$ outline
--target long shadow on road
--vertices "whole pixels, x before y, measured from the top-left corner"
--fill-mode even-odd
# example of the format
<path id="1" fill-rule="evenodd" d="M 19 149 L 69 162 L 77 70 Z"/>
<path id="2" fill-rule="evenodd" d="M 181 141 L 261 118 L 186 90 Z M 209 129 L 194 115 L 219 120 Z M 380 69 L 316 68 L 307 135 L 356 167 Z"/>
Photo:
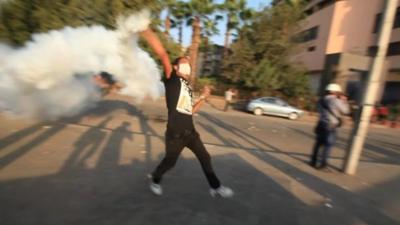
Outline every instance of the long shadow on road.
<path id="1" fill-rule="evenodd" d="M 212 225 L 227 224 L 239 225 L 246 224 L 252 225 L 261 224 L 297 224 L 301 221 L 309 221 L 303 224 L 317 225 L 317 222 L 312 222 L 312 212 L 318 211 L 322 213 L 325 208 L 307 206 L 284 189 L 273 180 L 256 170 L 252 166 L 234 154 L 228 154 L 213 157 L 213 162 L 217 165 L 223 165 L 227 160 L 234 161 L 238 169 L 236 175 L 242 177 L 246 177 L 252 181 L 244 179 L 235 182 L 235 188 L 237 195 L 231 200 L 214 199 L 209 195 L 206 182 L 195 158 L 185 159 L 185 174 L 179 174 L 180 169 L 170 172 L 176 176 L 166 176 L 164 182 L 164 195 L 160 197 L 153 196 L 148 189 L 147 182 L 145 177 L 149 164 L 143 161 L 135 160 L 129 165 L 108 164 L 106 171 L 102 168 L 87 169 L 80 167 L 72 171 L 62 171 L 56 174 L 42 177 L 26 178 L 0 182 L 0 224 L 38 225 L 57 224 L 114 225 L 129 224 L 151 225 L 156 224 L 164 225 L 175 224 L 208 224 Z M 230 174 L 232 167 L 228 168 L 221 167 L 218 171 L 224 174 Z M 119 152 L 119 148 L 113 148 L 112 151 Z"/>
<path id="2" fill-rule="evenodd" d="M 372 139 L 368 137 L 367 138 L 364 148 L 363 155 L 366 159 L 361 159 L 362 162 L 370 162 L 387 164 L 400 165 L 400 153 L 398 152 L 400 148 L 396 148 L 398 145 L 383 143 L 381 141 Z M 349 138 L 338 137 L 338 143 L 336 143 L 336 146 L 345 151 L 348 147 L 349 142 Z M 316 139 L 314 135 L 308 132 L 295 128 L 288 126 L 284 126 L 293 131 L 313 140 Z M 337 132 L 341 132 L 340 128 Z"/>
<path id="3" fill-rule="evenodd" d="M 317 192 L 324 196 L 328 195 L 332 199 L 334 199 L 335 203 L 339 208 L 336 212 L 343 219 L 347 219 L 346 223 L 339 223 L 342 224 L 351 224 L 355 218 L 345 216 L 349 212 L 359 220 L 365 221 L 368 224 L 396 224 L 399 222 L 389 217 L 367 199 L 355 193 L 350 192 L 334 184 L 329 183 L 316 176 L 296 167 L 291 163 L 282 160 L 266 152 L 247 151 L 251 154 L 255 156 L 282 172 L 289 176 L 294 180 L 301 180 L 301 183 L 308 188 Z M 260 145 L 279 153 L 286 152 L 255 137 L 232 125 L 225 122 L 210 114 L 204 112 L 200 114 L 211 123 L 217 125 L 220 129 L 233 135 L 249 143 L 257 143 L 256 146 L 260 148 Z M 220 135 L 214 135 L 220 133 L 215 130 L 203 125 L 205 129 L 229 146 L 229 144 L 226 138 Z M 290 155 L 288 156 L 292 159 L 299 160 Z"/>
<path id="4" fill-rule="evenodd" d="M 22 130 L 15 132 L 5 137 L 0 140 L 0 151 L 4 150 L 6 147 L 12 144 L 17 142 L 22 139 L 40 130 L 43 126 L 47 125 L 47 123 L 43 123 L 38 123 L 31 126 Z"/>
<path id="5" fill-rule="evenodd" d="M 69 157 L 65 162 L 63 168 L 60 170 L 69 170 L 79 168 L 84 168 L 86 161 L 92 157 L 96 152 L 100 146 L 102 142 L 106 137 L 107 132 L 102 129 L 106 128 L 107 124 L 113 117 L 108 117 L 96 126 L 91 127 L 84 133 L 80 136 L 74 144 L 75 149 L 73 151 L 69 156 Z"/>
<path id="6" fill-rule="evenodd" d="M 44 142 L 48 139 L 56 134 L 60 131 L 65 128 L 66 124 L 55 124 L 43 132 L 38 136 L 31 141 L 18 148 L 7 154 L 1 158 L 0 159 L 0 170 L 2 169 L 19 158 L 27 153 L 34 148 L 38 146 Z M 32 133 L 36 131 L 41 128 L 34 128 L 36 129 L 32 129 Z"/>
<path id="7" fill-rule="evenodd" d="M 100 156 L 95 168 L 89 169 L 80 165 L 98 151 L 100 145 L 79 141 L 93 136 L 96 142 L 105 139 L 107 135 L 94 129 L 102 129 L 108 122 L 108 117 L 76 140 L 74 152 L 64 164 L 64 168 L 58 173 L 47 176 L 0 181 L 0 224 L 22 224 L 26 225 L 69 224 L 102 225 L 119 224 L 211 224 L 289 224 L 305 224 L 309 225 L 332 224 L 355 224 L 360 221 L 370 224 L 398 224 L 398 222 L 383 213 L 375 205 L 356 193 L 350 192 L 334 184 L 329 183 L 295 166 L 291 162 L 300 160 L 280 149 L 254 136 L 207 113 L 200 114 L 216 127 L 201 123 L 206 130 L 217 137 L 224 145 L 242 148 L 241 142 L 246 142 L 259 149 L 263 149 L 289 156 L 291 160 L 284 161 L 266 152 L 246 151 L 253 156 L 270 165 L 293 179 L 300 180 L 302 185 L 333 200 L 334 209 L 318 205 L 308 205 L 301 201 L 290 191 L 291 187 L 290 181 L 285 181 L 288 188 L 283 188 L 281 183 L 256 169 L 254 165 L 244 160 L 235 153 L 214 156 L 213 160 L 220 174 L 224 175 L 223 179 L 234 185 L 237 195 L 231 200 L 212 199 L 208 194 L 206 182 L 196 159 L 185 159 L 185 170 L 175 170 L 175 176 L 167 176 L 164 182 L 165 195 L 156 198 L 149 192 L 145 175 L 149 170 L 149 161 L 147 157 L 143 160 L 133 159 L 130 165 L 118 165 L 123 139 L 131 138 L 133 134 L 141 134 L 147 136 L 146 148 L 149 152 L 153 148 L 151 138 L 162 139 L 148 123 L 144 113 L 129 106 L 128 110 L 141 119 L 142 134 L 128 131 L 129 122 L 123 121 L 117 129 L 110 134 L 104 148 L 99 152 Z M 31 143 L 36 146 L 43 142 L 49 135 L 56 133 L 66 125 L 56 126 L 44 136 L 40 136 Z M 26 147 L 20 149 L 13 158 L 14 160 L 30 148 Z M 223 135 L 219 130 L 229 133 L 236 141 Z"/>

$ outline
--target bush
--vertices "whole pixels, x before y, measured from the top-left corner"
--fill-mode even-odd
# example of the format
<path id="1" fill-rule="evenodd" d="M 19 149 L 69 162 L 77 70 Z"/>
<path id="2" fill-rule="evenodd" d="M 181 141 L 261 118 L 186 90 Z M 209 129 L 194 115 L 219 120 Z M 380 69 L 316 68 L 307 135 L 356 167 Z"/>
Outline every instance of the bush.
<path id="1" fill-rule="evenodd" d="M 215 87 L 217 83 L 217 79 L 212 77 L 198 77 L 193 88 L 197 91 L 201 90 L 204 86 L 211 86 L 215 88 Z"/>

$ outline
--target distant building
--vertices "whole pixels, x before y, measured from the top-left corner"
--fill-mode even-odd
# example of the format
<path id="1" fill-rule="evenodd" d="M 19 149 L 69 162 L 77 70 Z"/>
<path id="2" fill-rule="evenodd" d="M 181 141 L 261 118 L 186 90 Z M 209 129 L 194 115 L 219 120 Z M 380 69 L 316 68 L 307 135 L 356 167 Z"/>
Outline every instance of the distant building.
<path id="1" fill-rule="evenodd" d="M 376 54 L 377 50 L 376 46 L 378 29 L 382 18 L 382 12 L 384 9 L 385 0 L 310 0 L 305 11 L 307 17 L 304 22 L 304 29 L 300 32 L 298 41 L 301 42 L 301 51 L 295 54 L 292 58 L 296 61 L 302 62 L 309 70 L 311 81 L 311 85 L 315 92 L 320 92 L 328 82 L 335 81 L 342 85 L 353 99 L 360 100 L 362 91 L 366 84 L 368 72 L 372 57 Z M 383 102 L 391 102 L 400 101 L 400 7 L 398 7 L 386 60 L 385 67 L 382 72 L 382 80 L 385 84 L 379 92 Z"/>
<path id="2" fill-rule="evenodd" d="M 224 47 L 219 45 L 213 44 L 215 45 L 210 45 L 207 51 L 200 51 L 198 58 L 198 65 L 197 69 L 198 69 L 197 73 L 199 76 L 203 76 L 218 75 L 220 74 L 222 67 L 222 60 L 224 49 Z"/>

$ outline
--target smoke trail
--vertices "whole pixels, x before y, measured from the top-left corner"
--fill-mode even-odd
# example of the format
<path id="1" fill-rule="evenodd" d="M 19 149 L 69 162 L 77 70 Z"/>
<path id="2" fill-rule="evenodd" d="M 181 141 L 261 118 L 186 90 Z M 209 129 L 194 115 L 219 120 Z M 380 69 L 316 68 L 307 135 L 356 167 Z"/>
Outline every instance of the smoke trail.
<path id="1" fill-rule="evenodd" d="M 92 75 L 101 71 L 106 71 L 115 75 L 116 79 L 126 85 L 120 93 L 132 96 L 139 101 L 147 96 L 158 97 L 162 92 L 162 86 L 160 82 L 160 74 L 156 64 L 149 54 L 140 49 L 137 43 L 138 32 L 145 30 L 150 22 L 150 13 L 146 10 L 125 18 L 118 18 L 118 30 L 108 30 L 101 26 L 82 27 L 74 28 L 67 27 L 63 29 L 43 34 L 35 34 L 30 42 L 20 49 L 13 49 L 5 45 L 0 44 L 0 110 L 10 112 L 14 115 L 44 119 L 51 119 L 73 115 L 94 104 L 100 97 L 97 89 L 92 81 Z"/>

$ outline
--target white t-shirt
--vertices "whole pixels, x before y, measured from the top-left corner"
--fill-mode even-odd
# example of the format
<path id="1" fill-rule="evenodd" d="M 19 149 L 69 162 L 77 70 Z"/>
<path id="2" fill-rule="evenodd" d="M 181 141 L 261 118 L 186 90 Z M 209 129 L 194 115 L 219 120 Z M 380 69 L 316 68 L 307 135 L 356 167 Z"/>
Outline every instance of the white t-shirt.
<path id="1" fill-rule="evenodd" d="M 228 101 L 232 101 L 232 98 L 234 94 L 232 91 L 226 91 L 225 94 L 225 100 Z"/>
<path id="2" fill-rule="evenodd" d="M 192 91 L 188 82 L 181 78 L 179 78 L 180 80 L 181 85 L 179 97 L 177 104 L 176 109 L 178 112 L 190 115 L 192 115 L 193 102 L 192 101 Z"/>

